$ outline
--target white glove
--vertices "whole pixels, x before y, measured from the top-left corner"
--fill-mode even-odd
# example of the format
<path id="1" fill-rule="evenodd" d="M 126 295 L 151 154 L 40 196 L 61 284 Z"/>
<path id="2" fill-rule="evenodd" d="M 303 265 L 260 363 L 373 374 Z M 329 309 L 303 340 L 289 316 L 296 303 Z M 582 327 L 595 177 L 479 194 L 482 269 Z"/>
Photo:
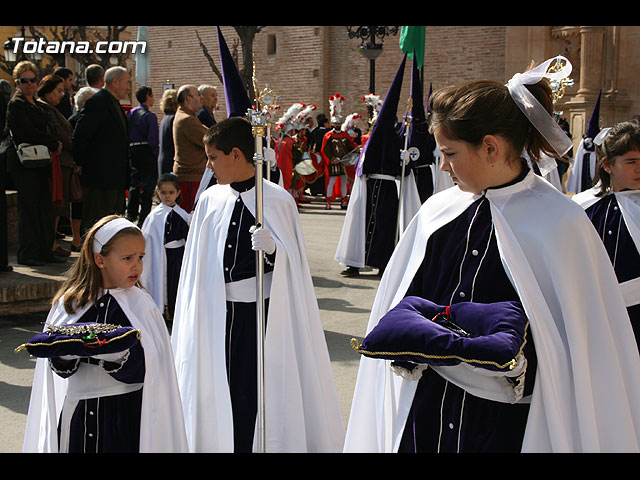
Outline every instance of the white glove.
<path id="1" fill-rule="evenodd" d="M 263 151 L 264 159 L 264 160 L 268 162 L 272 165 L 276 163 L 276 156 L 275 151 L 273 148 L 269 147 L 264 147 L 264 153 Z"/>
<path id="2" fill-rule="evenodd" d="M 249 231 L 252 235 L 252 249 L 256 251 L 261 250 L 270 255 L 275 252 L 276 248 L 276 244 L 271 235 L 270 231 L 260 227 L 256 228 L 254 224 Z"/>
<path id="3" fill-rule="evenodd" d="M 409 164 L 411 158 L 410 157 L 408 150 L 401 150 L 401 154 L 400 157 L 402 161 L 403 161 L 405 166 Z"/>

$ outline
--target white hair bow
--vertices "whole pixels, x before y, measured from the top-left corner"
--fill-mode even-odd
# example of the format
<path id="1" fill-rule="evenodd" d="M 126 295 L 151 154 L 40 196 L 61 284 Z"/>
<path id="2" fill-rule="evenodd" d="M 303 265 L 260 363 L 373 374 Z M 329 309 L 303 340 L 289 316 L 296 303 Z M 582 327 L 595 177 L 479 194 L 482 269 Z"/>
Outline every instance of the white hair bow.
<path id="1" fill-rule="evenodd" d="M 593 141 L 593 143 L 599 146 L 601 146 L 607 134 L 611 129 L 611 127 L 606 127 L 608 128 L 603 128 L 596 136 Z"/>
<path id="2" fill-rule="evenodd" d="M 551 115 L 543 107 L 525 86 L 536 84 L 543 78 L 547 78 L 551 81 L 561 80 L 569 76 L 572 70 L 572 66 L 568 59 L 562 56 L 557 56 L 546 61 L 529 71 L 515 74 L 506 85 L 512 98 L 534 126 L 550 144 L 559 156 L 566 154 L 572 147 L 573 143 Z M 554 72 L 546 72 L 552 62 L 558 60 L 565 60 L 564 68 Z"/>

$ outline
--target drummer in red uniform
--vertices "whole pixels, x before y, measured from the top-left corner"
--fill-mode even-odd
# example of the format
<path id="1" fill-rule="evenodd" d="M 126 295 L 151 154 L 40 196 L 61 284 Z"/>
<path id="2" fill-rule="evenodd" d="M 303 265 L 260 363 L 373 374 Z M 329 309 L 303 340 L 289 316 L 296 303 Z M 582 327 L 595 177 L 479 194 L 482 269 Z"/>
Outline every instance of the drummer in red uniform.
<path id="1" fill-rule="evenodd" d="M 329 98 L 332 129 L 324 135 L 321 151 L 321 154 L 325 160 L 328 171 L 328 178 L 326 192 L 327 202 L 326 209 L 331 209 L 331 201 L 334 185 L 339 178 L 341 193 L 341 208 L 347 209 L 347 176 L 345 170 L 344 160 L 346 155 L 359 151 L 359 146 L 349 134 L 348 132 L 342 130 L 342 126 L 343 118 L 341 114 L 344 98 L 338 92 Z"/>

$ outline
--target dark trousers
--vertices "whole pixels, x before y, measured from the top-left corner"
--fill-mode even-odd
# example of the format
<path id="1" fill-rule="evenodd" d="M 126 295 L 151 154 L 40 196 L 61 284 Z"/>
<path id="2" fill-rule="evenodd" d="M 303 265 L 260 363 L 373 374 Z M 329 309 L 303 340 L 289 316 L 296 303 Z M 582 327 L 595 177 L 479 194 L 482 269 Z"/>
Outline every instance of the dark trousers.
<path id="1" fill-rule="evenodd" d="M 433 182 L 432 169 L 427 165 L 414 169 L 414 173 L 418 191 L 421 203 L 424 203 L 433 193 L 434 187 Z"/>
<path id="2" fill-rule="evenodd" d="M 108 215 L 114 214 L 123 215 L 125 208 L 125 193 L 124 189 L 108 189 L 83 186 L 83 193 L 81 229 L 81 235 L 84 235 L 92 226 L 95 222 Z"/>
<path id="3" fill-rule="evenodd" d="M 154 192 L 158 176 L 157 171 L 157 160 L 147 145 L 135 145 L 130 147 L 129 152 L 131 172 L 131 178 L 127 210 L 127 217 L 133 221 L 137 220 L 140 227 L 151 209 Z"/>
<path id="4" fill-rule="evenodd" d="M 7 175 L 4 162 L 0 162 L 0 267 L 5 267 L 9 265 L 8 254 L 8 217 L 6 191 L 7 186 L 6 185 Z"/>
<path id="5" fill-rule="evenodd" d="M 17 259 L 19 263 L 30 260 L 46 260 L 51 258 L 54 238 L 54 217 L 50 183 L 50 174 L 48 166 L 43 168 L 25 169 L 14 170 L 11 174 L 18 193 L 18 222 L 19 244 L 17 252 Z"/>
<path id="6" fill-rule="evenodd" d="M 395 181 L 370 178 L 367 181 L 366 225 L 365 248 L 365 265 L 384 270 L 395 248 L 395 240 L 398 209 L 398 193 Z"/>
<path id="7" fill-rule="evenodd" d="M 234 440 L 234 453 L 251 453 L 253 444 L 257 413 L 257 338 L 256 303 L 227 302 L 227 370 L 233 414 Z M 265 299 L 265 318 L 268 311 L 269 299 Z"/>
<path id="8" fill-rule="evenodd" d="M 181 268 L 184 254 L 185 247 L 183 246 L 176 248 L 165 248 L 167 275 L 167 307 L 170 319 L 173 319 L 174 314 Z"/>

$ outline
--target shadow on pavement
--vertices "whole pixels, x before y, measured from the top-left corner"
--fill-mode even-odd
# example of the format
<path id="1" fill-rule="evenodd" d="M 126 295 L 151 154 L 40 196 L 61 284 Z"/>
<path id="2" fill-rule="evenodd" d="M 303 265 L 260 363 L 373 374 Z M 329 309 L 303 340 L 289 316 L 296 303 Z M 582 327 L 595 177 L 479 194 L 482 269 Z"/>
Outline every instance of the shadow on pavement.
<path id="1" fill-rule="evenodd" d="M 359 361 L 360 355 L 351 346 L 351 339 L 356 338 L 359 342 L 363 342 L 363 338 L 347 334 L 325 330 L 325 336 L 330 353 L 331 360 L 337 362 L 349 362 L 353 361 L 355 362 Z"/>

